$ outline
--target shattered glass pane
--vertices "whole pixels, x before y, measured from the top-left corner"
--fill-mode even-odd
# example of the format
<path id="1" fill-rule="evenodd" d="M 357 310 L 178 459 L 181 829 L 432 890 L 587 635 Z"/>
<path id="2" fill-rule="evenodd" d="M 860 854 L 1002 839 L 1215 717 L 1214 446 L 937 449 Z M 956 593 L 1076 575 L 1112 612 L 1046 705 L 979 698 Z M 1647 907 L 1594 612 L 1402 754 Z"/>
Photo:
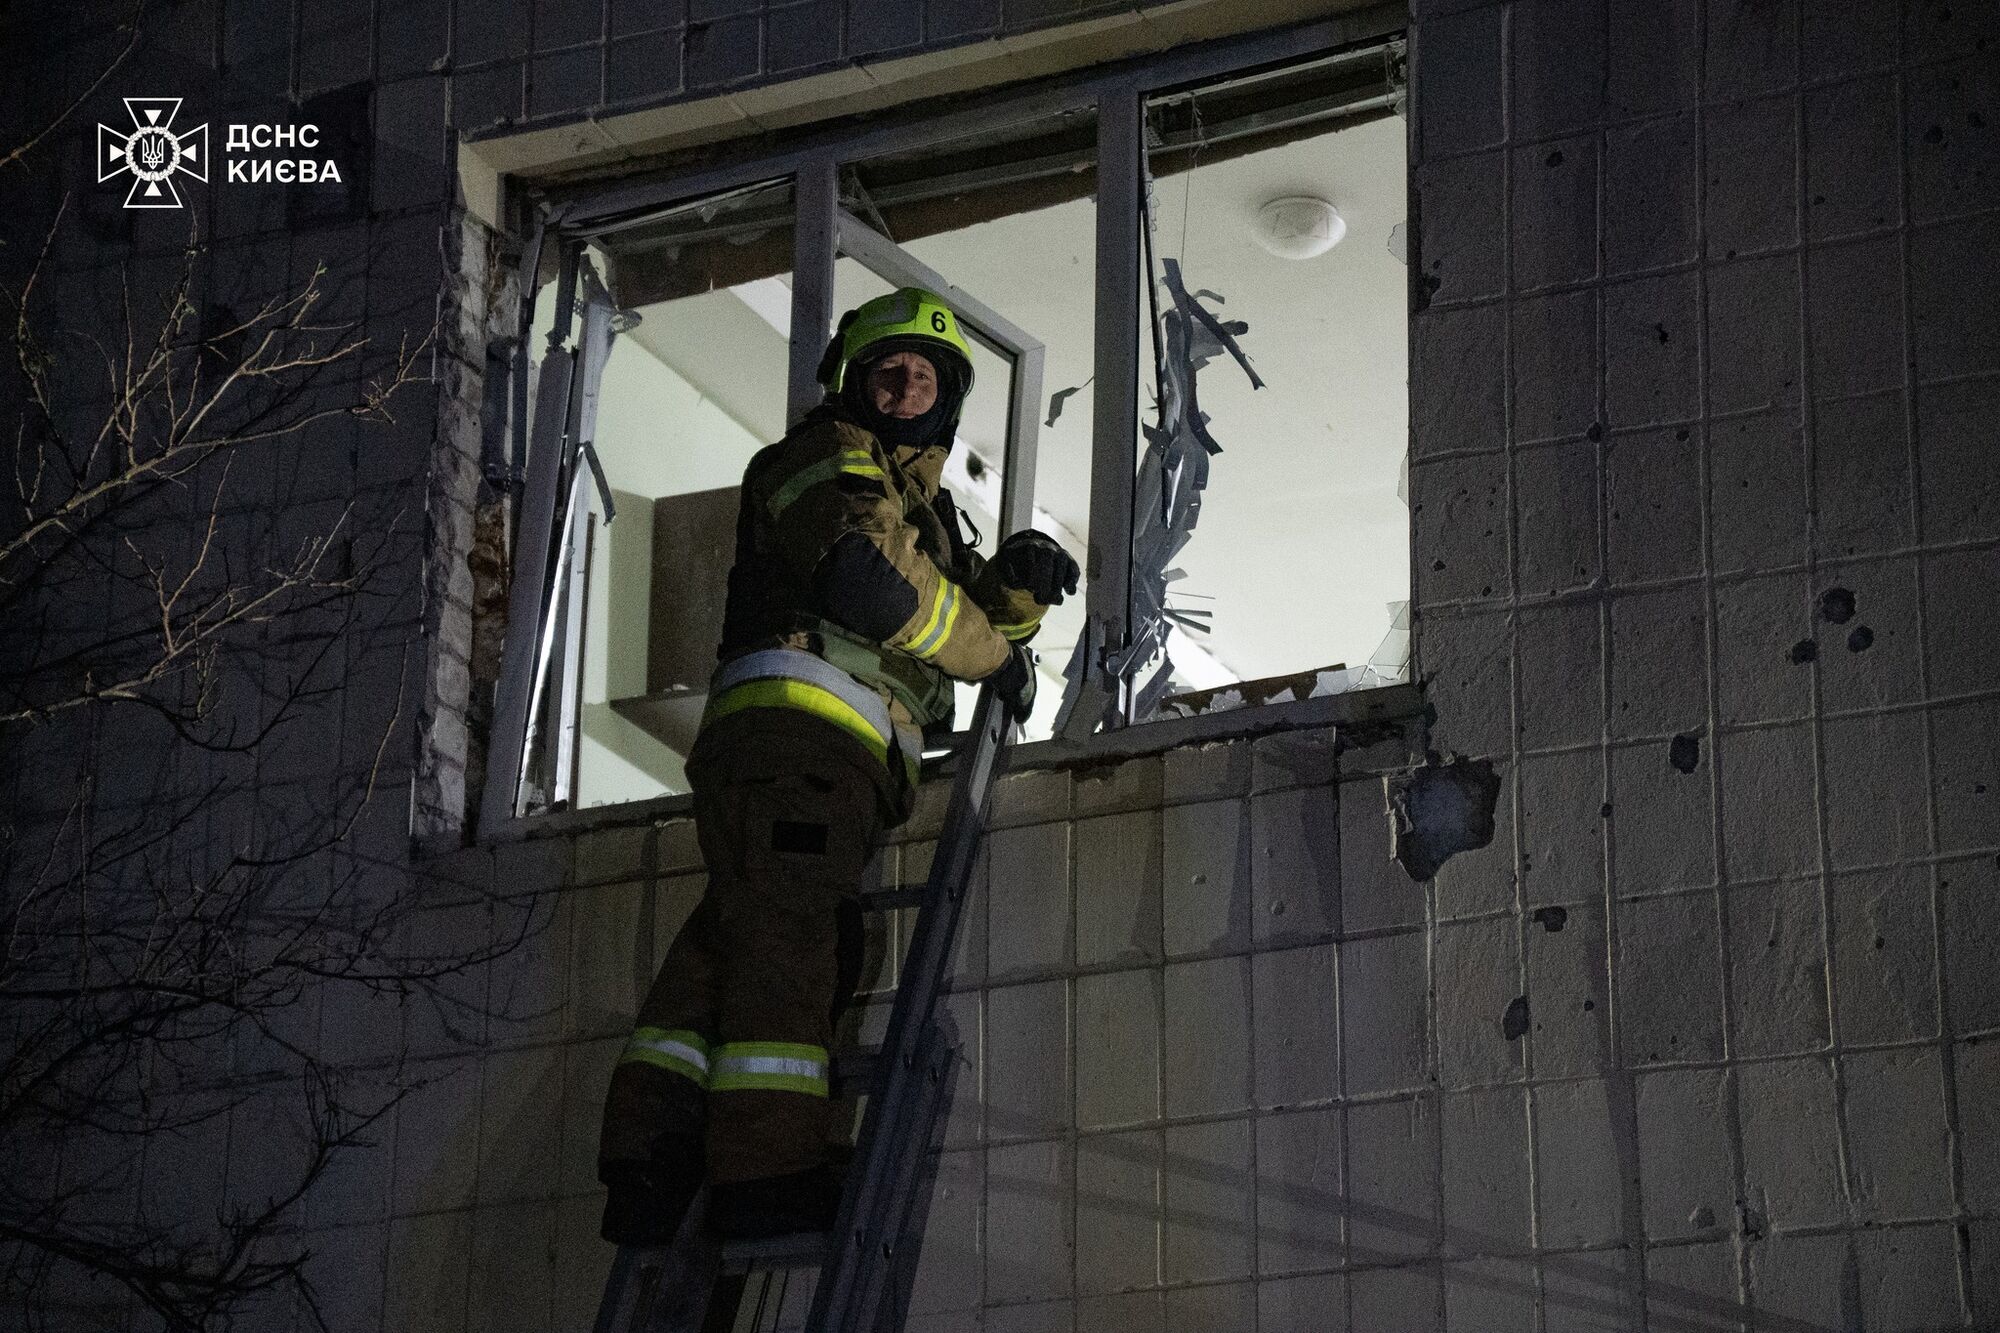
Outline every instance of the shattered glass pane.
<path id="1" fill-rule="evenodd" d="M 1374 687 L 1403 680 L 1408 670 L 1409 513 L 1402 496 L 1407 437 L 1406 272 L 1394 250 L 1404 223 L 1404 128 L 1384 98 L 1359 115 L 1286 117 L 1284 98 L 1304 107 L 1335 74 L 1307 74 L 1264 94 L 1237 83 L 1156 98 L 1148 107 L 1147 235 L 1152 283 L 1142 328 L 1142 453 L 1135 488 L 1133 645 L 1113 663 L 1132 685 L 1134 720 Z"/>

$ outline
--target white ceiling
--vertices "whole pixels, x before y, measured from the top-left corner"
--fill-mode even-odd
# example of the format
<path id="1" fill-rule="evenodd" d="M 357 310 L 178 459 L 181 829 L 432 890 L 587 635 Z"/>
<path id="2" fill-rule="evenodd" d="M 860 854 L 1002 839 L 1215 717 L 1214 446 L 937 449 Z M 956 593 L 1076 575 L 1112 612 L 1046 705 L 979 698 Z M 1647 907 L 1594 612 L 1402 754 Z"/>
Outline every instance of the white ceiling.
<path id="1" fill-rule="evenodd" d="M 1220 294 L 1211 310 L 1249 324 L 1240 342 L 1266 384 L 1256 392 L 1227 358 L 1210 363 L 1199 375 L 1200 401 L 1223 453 L 1213 459 L 1198 528 L 1176 564 L 1186 571 L 1171 600 L 1214 612 L 1207 648 L 1238 679 L 1369 660 L 1390 626 L 1387 604 L 1408 597 L 1408 515 L 1398 493 L 1407 438 L 1406 270 L 1390 250 L 1391 231 L 1405 219 L 1404 121 L 1393 117 L 1172 175 L 1155 184 L 1155 256 L 1179 258 L 1188 288 Z M 1092 372 L 1094 202 L 1085 199 L 909 242 L 912 254 L 1046 343 L 1045 396 L 1086 383 Z M 773 439 L 782 427 L 788 319 L 768 280 L 743 293 L 717 292 L 642 311 L 646 318 L 619 346 L 640 346 L 673 368 L 759 439 Z M 1087 537 L 1092 389 L 1069 396 L 1057 424 L 1040 432 L 1036 502 L 1063 527 Z M 1275 258 L 1256 245 L 1250 225 L 1261 204 L 1288 195 L 1315 195 L 1333 201 L 1348 225 L 1346 238 L 1329 253 L 1306 261 Z M 1002 457 L 1007 367 L 982 351 L 960 437 L 990 463 Z M 880 280 L 844 259 L 836 274 L 836 310 L 888 289 Z M 1045 649 L 1072 640 L 1079 608 L 1065 607 L 1043 635 Z M 1142 415 L 1151 412 L 1151 345 L 1142 346 Z M 670 490 L 680 490 L 670 466 L 644 469 Z M 991 514 L 975 518 L 993 546 Z"/>

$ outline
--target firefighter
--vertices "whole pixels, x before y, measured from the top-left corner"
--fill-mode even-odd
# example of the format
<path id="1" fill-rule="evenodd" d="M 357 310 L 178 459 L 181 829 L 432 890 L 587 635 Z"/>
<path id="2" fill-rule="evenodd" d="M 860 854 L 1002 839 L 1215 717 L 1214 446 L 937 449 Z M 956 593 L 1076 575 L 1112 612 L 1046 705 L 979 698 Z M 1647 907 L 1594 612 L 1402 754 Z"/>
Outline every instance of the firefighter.
<path id="1" fill-rule="evenodd" d="M 608 1190 L 602 1235 L 617 1244 L 667 1244 L 704 1179 L 710 1184 L 709 1226 L 725 1239 L 831 1228 L 842 1179 L 828 1155 L 834 1129 L 828 1051 L 834 1019 L 858 980 L 861 941 L 856 896 L 878 835 L 910 815 L 924 730 L 949 728 L 954 682 L 992 679 L 1017 721 L 1032 707 L 1034 666 L 1026 645 L 1048 608 L 1077 588 L 1078 565 L 1051 537 L 1027 530 L 1002 541 L 989 562 L 968 548 L 941 475 L 973 372 L 955 314 L 936 293 L 906 287 L 845 314 L 818 371 L 826 399 L 780 441 L 755 455 L 744 475 L 718 668 L 688 767 L 709 889 L 669 951 L 613 1073 L 601 1131 L 599 1173 Z"/>

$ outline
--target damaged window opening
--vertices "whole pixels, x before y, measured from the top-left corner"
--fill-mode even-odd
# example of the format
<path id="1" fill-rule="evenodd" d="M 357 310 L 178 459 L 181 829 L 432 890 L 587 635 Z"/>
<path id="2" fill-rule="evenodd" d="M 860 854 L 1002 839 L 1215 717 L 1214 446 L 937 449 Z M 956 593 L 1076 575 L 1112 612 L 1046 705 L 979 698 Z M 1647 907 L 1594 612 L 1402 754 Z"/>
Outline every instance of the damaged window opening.
<path id="1" fill-rule="evenodd" d="M 1406 269 L 1399 249 L 1405 210 L 1405 134 L 1398 95 L 1368 54 L 1349 56 L 1151 97 L 1145 107 L 1146 166 L 1140 237 L 1150 284 L 1138 317 L 1141 328 L 1141 447 L 1134 493 L 1129 645 L 1111 664 L 1125 716 L 1134 722 L 1393 684 L 1408 677 L 1408 513 L 1402 485 L 1408 426 Z"/>
<path id="2" fill-rule="evenodd" d="M 525 481 L 515 519 L 514 580 L 480 823 L 680 793 L 715 662 L 744 465 L 819 401 L 814 373 L 839 313 L 902 286 L 932 288 L 950 303 L 971 343 L 974 377 L 943 481 L 978 552 L 1027 527 L 1051 536 L 1087 570 L 1084 588 L 1048 613 L 1035 640 L 1043 680 L 1021 739 L 1076 738 L 1137 723 L 1393 684 L 1407 677 L 1408 515 L 1400 493 L 1407 433 L 1401 42 L 1390 41 L 1241 72 L 1212 64 L 1199 81 L 1166 87 L 1140 69 L 987 115 L 967 115 L 694 174 L 685 196 L 628 181 L 542 200 L 547 239 L 533 296 Z M 976 687 L 958 688 L 961 720 Z"/>

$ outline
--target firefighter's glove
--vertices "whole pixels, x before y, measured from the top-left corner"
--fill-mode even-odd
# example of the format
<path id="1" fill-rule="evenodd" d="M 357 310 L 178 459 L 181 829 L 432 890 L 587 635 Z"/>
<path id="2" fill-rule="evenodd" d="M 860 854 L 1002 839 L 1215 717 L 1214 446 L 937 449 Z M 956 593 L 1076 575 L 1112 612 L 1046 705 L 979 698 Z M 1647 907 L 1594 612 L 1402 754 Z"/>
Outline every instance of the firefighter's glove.
<path id="1" fill-rule="evenodd" d="M 1061 605 L 1065 594 L 1077 591 L 1080 570 L 1078 564 L 1058 542 L 1041 532 L 1030 529 L 1012 534 L 1001 543 L 991 562 L 995 575 L 1008 587 L 1026 592 L 1043 605 Z"/>
<path id="2" fill-rule="evenodd" d="M 1024 644 L 1011 645 L 1008 659 L 990 678 L 1011 719 L 1017 723 L 1025 723 L 1031 714 L 1035 697 L 1037 676 L 1034 653 Z"/>

